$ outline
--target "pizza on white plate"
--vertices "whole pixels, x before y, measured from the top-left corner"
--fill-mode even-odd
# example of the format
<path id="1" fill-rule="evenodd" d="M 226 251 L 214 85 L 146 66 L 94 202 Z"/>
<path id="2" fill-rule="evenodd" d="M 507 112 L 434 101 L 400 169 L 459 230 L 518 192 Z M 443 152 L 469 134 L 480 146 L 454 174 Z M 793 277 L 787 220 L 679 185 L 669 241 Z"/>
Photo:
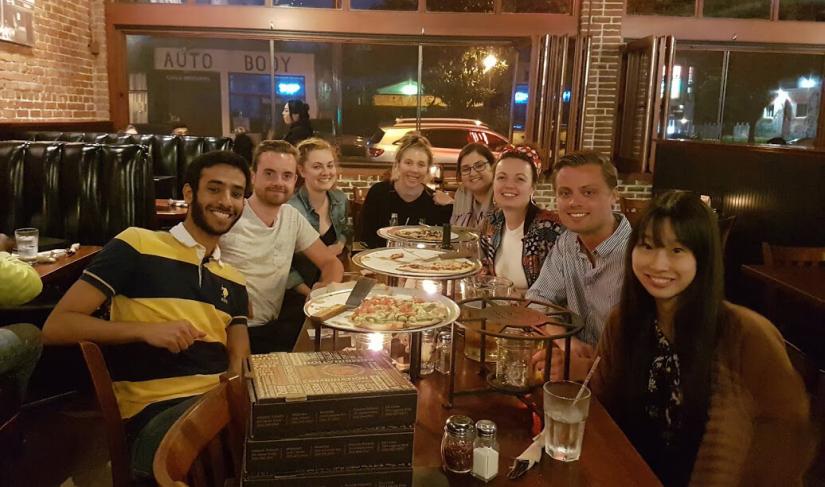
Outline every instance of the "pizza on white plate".
<path id="1" fill-rule="evenodd" d="M 445 260 L 437 260 L 429 262 L 414 262 L 403 264 L 397 267 L 397 271 L 405 272 L 427 274 L 442 274 L 446 275 L 457 274 L 468 272 L 474 269 L 474 264 L 466 259 L 449 259 Z"/>
<path id="2" fill-rule="evenodd" d="M 359 307 L 355 309 L 349 319 L 354 325 L 364 328 L 383 331 L 390 330 L 401 330 L 407 328 L 414 328 L 436 324 L 444 320 L 448 315 L 448 311 L 442 303 L 428 301 L 415 297 L 391 296 L 373 296 L 365 299 Z"/>

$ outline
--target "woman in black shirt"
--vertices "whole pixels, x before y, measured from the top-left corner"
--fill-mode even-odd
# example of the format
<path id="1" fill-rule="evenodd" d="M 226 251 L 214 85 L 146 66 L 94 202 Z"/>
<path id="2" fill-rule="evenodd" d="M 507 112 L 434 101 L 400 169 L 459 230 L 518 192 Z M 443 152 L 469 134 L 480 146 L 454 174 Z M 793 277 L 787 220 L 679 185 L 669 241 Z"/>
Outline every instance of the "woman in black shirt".
<path id="1" fill-rule="evenodd" d="M 422 218 L 428 225 L 440 225 L 449 221 L 452 211 L 452 205 L 441 205 L 436 202 L 435 193 L 425 185 L 430 179 L 430 168 L 433 163 L 431 145 L 425 137 L 415 133 L 408 133 L 399 142 L 399 146 L 392 169 L 391 181 L 382 181 L 373 185 L 367 194 L 362 211 L 361 232 L 360 239 L 371 248 L 386 246 L 387 241 L 377 236 L 377 230 L 390 225 L 390 218 L 393 213 L 398 214 L 398 225 L 417 225 Z"/>

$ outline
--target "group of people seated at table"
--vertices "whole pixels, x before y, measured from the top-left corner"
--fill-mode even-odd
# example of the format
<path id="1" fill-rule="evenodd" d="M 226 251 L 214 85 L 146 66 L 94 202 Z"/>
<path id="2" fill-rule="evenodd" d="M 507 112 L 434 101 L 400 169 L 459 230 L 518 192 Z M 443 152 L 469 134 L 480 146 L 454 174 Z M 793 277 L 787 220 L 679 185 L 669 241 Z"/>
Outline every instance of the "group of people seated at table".
<path id="1" fill-rule="evenodd" d="M 462 184 L 454 197 L 427 187 L 433 152 L 426 138 L 412 133 L 400 140 L 391 180 L 372 185 L 362 211 L 362 240 L 374 247 L 385 245 L 375 231 L 388 225 L 394 212 L 401 224 L 450 222 L 478 230 L 485 273 L 510 278 L 529 298 L 563 305 L 581 318 L 585 328 L 571 343 L 571 378 L 581 380 L 597 356 L 602 358 L 591 387 L 629 439 L 666 485 L 798 485 L 813 453 L 807 397 L 775 327 L 760 315 L 724 300 L 721 247 L 715 214 L 695 194 L 671 191 L 657 196 L 635 229 L 613 209 L 618 197 L 616 169 L 606 157 L 591 151 L 567 154 L 551 169 L 557 212 L 540 209 L 532 200 L 542 168 L 537 152 L 529 147 L 507 147 L 496 156 L 482 145 L 472 144 L 461 151 L 455 171 Z M 198 157 L 187 169 L 183 194 L 190 209 L 185 221 L 165 233 L 130 227 L 107 244 L 55 308 L 42 330 L 46 344 L 72 344 L 85 339 L 107 345 L 107 361 L 130 440 L 135 478 L 150 479 L 153 454 L 167 429 L 198 396 L 217 384 L 220 373 L 240 373 L 242 361 L 248 354 L 292 349 L 303 320 L 299 306 L 312 288 L 342 279 L 341 251 L 348 200 L 335 187 L 338 174 L 332 148 L 322 140 L 309 139 L 295 147 L 285 141 L 264 141 L 256 148 L 251 166 L 232 152 L 211 152 Z M 554 379 L 558 379 L 564 353 L 554 347 L 533 357 L 538 368 L 550 352 Z M 100 318 L 100 308 L 109 301 L 109 318 Z"/>

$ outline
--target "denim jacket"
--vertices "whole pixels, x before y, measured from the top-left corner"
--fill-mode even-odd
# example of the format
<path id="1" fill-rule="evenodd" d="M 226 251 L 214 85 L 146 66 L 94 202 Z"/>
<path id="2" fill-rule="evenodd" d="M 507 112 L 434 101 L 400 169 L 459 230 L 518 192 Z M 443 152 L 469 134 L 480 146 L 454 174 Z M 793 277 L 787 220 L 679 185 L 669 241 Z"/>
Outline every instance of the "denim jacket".
<path id="1" fill-rule="evenodd" d="M 339 241 L 345 240 L 345 226 L 347 221 L 348 201 L 347 196 L 341 191 L 337 189 L 332 189 L 327 192 L 329 203 L 329 210 L 331 222 Z M 287 283 L 287 289 L 291 289 L 317 275 L 317 269 L 305 256 L 295 254 Z M 317 232 L 319 230 L 320 218 L 310 202 L 307 189 L 302 185 L 289 201 L 289 204 L 296 208 L 307 220 Z M 310 286 L 315 283 L 308 283 Z"/>

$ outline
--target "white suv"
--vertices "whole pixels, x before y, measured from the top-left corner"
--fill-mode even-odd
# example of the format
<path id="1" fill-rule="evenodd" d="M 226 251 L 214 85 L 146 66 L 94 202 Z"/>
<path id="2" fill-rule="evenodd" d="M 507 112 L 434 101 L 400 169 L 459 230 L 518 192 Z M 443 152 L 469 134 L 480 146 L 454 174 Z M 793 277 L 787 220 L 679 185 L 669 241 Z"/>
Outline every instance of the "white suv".
<path id="1" fill-rule="evenodd" d="M 420 133 L 428 138 L 433 148 L 434 163 L 445 165 L 455 165 L 459 153 L 464 146 L 470 143 L 476 142 L 485 144 L 497 155 L 505 145 L 509 143 L 506 137 L 492 130 L 485 124 L 477 120 L 454 118 L 421 118 Z M 394 125 L 387 127 L 381 127 L 371 138 L 368 144 L 369 155 L 371 160 L 393 162 L 398 148 L 399 141 L 406 133 L 416 130 L 416 118 L 399 118 Z"/>

